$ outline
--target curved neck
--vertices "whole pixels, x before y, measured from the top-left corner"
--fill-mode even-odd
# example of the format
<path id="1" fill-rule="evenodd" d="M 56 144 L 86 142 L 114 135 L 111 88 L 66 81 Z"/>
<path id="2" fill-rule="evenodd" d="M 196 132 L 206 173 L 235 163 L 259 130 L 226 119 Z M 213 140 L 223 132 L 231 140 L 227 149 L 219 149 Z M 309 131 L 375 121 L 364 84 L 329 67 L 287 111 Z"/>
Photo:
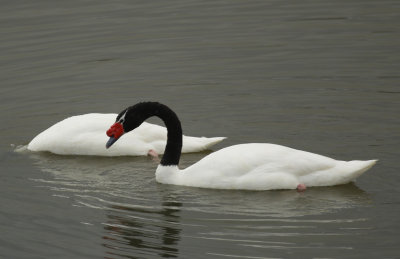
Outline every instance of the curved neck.
<path id="1" fill-rule="evenodd" d="M 164 123 L 167 129 L 167 141 L 165 151 L 160 163 L 160 164 L 164 166 L 173 165 L 178 165 L 180 160 L 182 145 L 182 131 L 181 124 L 175 112 L 165 105 L 155 102 L 144 102 L 134 106 L 142 106 L 139 108 L 141 112 L 145 118 L 143 119 L 145 120 L 150 117 L 155 116 L 159 117 Z"/>
<path id="2" fill-rule="evenodd" d="M 165 151 L 160 164 L 165 166 L 170 165 L 178 165 L 180 160 L 182 145 L 182 131 L 181 124 L 175 112 L 174 112 L 165 105 L 160 104 L 160 108 L 158 112 L 157 116 L 162 119 L 167 128 L 167 141 Z"/>

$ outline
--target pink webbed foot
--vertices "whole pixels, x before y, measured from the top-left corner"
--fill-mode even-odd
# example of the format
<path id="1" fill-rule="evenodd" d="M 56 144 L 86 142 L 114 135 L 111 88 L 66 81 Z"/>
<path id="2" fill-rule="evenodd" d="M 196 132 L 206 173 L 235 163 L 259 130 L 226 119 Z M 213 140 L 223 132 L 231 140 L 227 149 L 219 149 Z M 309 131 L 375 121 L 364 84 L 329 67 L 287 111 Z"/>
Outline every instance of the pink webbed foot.
<path id="1" fill-rule="evenodd" d="M 147 154 L 151 159 L 155 161 L 159 161 L 159 156 L 157 152 L 155 150 L 151 149 L 150 149 Z"/>
<path id="2" fill-rule="evenodd" d="M 298 190 L 296 191 L 302 192 L 306 190 L 307 188 L 305 184 L 298 184 L 296 189 Z"/>

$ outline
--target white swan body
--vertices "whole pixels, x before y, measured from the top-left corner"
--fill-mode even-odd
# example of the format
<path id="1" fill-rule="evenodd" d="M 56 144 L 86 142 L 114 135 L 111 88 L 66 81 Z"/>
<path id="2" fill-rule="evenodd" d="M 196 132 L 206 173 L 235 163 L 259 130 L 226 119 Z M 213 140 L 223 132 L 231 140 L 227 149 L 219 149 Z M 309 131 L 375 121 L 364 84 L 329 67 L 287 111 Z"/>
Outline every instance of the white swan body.
<path id="1" fill-rule="evenodd" d="M 46 151 L 62 155 L 85 155 L 108 156 L 138 156 L 147 155 L 149 150 L 153 150 L 160 154 L 164 153 L 167 137 L 167 128 L 157 125 L 148 123 L 144 123 L 134 131 L 123 135 L 124 141 L 117 142 L 112 150 L 106 150 L 103 145 L 108 138 L 105 133 L 110 124 L 114 122 L 118 114 L 106 114 L 93 113 L 69 117 L 55 124 L 38 135 L 28 144 L 27 149 L 33 151 Z M 225 137 L 216 137 L 212 138 L 183 136 L 183 142 L 182 151 L 186 153 L 203 151 L 222 141 Z"/>
<path id="2" fill-rule="evenodd" d="M 324 156 L 279 145 L 263 143 L 252 143 L 231 146 L 215 152 L 205 157 L 198 162 L 180 171 L 178 166 L 167 166 L 159 165 L 156 171 L 156 180 L 161 183 L 207 188 L 226 189 L 259 190 L 290 189 L 296 189 L 299 184 L 304 184 L 308 187 L 315 186 L 329 186 L 349 183 L 359 176 L 375 164 L 377 160 L 361 161 L 340 161 Z"/>

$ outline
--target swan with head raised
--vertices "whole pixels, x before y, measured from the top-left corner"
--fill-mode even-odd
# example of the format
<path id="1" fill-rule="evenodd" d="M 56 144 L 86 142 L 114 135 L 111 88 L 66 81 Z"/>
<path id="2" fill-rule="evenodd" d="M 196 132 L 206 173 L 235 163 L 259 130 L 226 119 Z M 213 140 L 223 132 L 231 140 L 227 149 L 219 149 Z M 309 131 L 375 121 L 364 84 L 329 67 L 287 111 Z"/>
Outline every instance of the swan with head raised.
<path id="1" fill-rule="evenodd" d="M 377 160 L 361 161 L 340 161 L 320 155 L 283 146 L 273 144 L 259 143 L 242 144 L 230 146 L 210 154 L 194 164 L 182 170 L 178 169 L 182 145 L 182 133 L 181 124 L 177 116 L 171 109 L 164 105 L 156 102 L 143 102 L 127 108 L 118 115 L 115 122 L 106 133 L 110 138 L 106 145 L 108 149 L 125 133 L 137 129 L 148 117 L 157 116 L 163 120 L 168 130 L 168 137 L 164 155 L 156 171 L 156 179 L 159 183 L 198 187 L 222 189 L 262 190 L 285 189 L 296 189 L 303 190 L 307 187 L 316 186 L 330 186 L 348 183 L 352 181 L 374 165 Z"/>
<path id="2" fill-rule="evenodd" d="M 74 116 L 67 118 L 55 124 L 39 134 L 28 144 L 27 149 L 33 151 L 46 151 L 62 155 L 85 155 L 108 156 L 135 156 L 164 154 L 167 137 L 167 128 L 158 125 L 145 122 L 133 132 L 124 136 L 126 142 L 122 141 L 116 144 L 112 150 L 104 150 L 104 142 L 108 140 L 104 133 L 107 129 L 115 120 L 116 114 L 109 114 L 92 113 L 88 114 Z M 203 151 L 222 141 L 225 137 L 216 137 L 212 138 L 200 137 L 183 136 L 183 147 L 182 151 L 186 153 Z M 135 146 L 130 144 L 135 142 Z"/>

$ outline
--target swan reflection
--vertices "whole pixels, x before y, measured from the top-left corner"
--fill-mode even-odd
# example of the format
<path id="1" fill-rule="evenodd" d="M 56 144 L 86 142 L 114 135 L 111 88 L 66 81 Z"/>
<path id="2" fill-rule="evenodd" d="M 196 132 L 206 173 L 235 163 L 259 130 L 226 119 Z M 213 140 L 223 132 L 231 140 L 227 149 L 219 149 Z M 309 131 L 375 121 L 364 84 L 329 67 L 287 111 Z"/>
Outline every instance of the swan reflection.
<path id="1" fill-rule="evenodd" d="M 162 203 L 161 209 L 151 210 L 132 208 L 127 206 L 115 205 L 111 206 L 111 210 L 107 213 L 107 221 L 104 228 L 107 233 L 103 236 L 104 242 L 103 246 L 108 248 L 107 255 L 111 258 L 116 255 L 122 257 L 132 258 L 131 255 L 135 254 L 139 257 L 144 257 L 148 254 L 157 254 L 161 257 L 177 257 L 179 253 L 177 246 L 180 236 L 181 229 L 179 224 L 180 218 L 179 213 L 182 203 L 169 201 Z"/>
<path id="2" fill-rule="evenodd" d="M 112 197 L 113 199 L 125 197 L 150 203 L 164 193 L 180 196 L 185 205 L 182 210 L 194 212 L 204 212 L 208 214 L 222 214 L 279 217 L 290 217 L 312 215 L 318 215 L 356 206 L 365 206 L 371 203 L 369 195 L 353 183 L 331 187 L 316 187 L 307 189 L 304 193 L 299 193 L 294 190 L 268 191 L 246 191 L 218 190 L 159 184 L 154 180 L 154 170 L 156 163 L 145 157 L 127 157 L 113 158 L 70 156 L 60 156 L 43 153 L 41 154 L 31 154 L 36 164 L 42 171 L 50 173 L 54 179 L 46 179 L 50 183 L 54 184 L 52 190 L 69 192 L 75 194 L 96 193 L 92 196 L 108 199 Z M 187 164 L 193 160 L 198 160 L 201 154 L 187 154 Z"/>

